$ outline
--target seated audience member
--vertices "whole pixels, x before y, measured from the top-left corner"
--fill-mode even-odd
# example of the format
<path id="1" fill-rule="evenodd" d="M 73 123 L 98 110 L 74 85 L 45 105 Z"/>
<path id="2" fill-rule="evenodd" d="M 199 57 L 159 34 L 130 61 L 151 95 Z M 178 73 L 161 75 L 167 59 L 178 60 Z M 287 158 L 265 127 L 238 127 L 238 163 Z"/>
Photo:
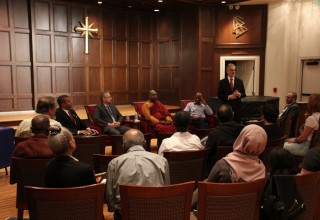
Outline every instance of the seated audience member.
<path id="1" fill-rule="evenodd" d="M 131 128 L 128 127 L 124 125 L 122 125 L 123 121 L 123 118 L 121 114 L 114 104 L 112 104 L 112 97 L 109 91 L 105 92 L 101 92 L 100 97 L 101 103 L 96 105 L 96 106 L 94 110 L 94 121 L 103 125 L 104 125 L 103 132 L 104 134 L 117 135 L 123 134 Z"/>
<path id="2" fill-rule="evenodd" d="M 46 167 L 45 172 L 45 187 L 57 188 L 81 186 L 88 185 L 96 183 L 95 176 L 92 168 L 87 164 L 80 162 L 75 158 L 72 155 L 76 148 L 75 140 L 74 140 L 73 136 L 69 130 L 63 127 L 50 127 L 49 132 L 48 140 L 48 144 L 53 153 L 55 154 L 56 158 L 49 162 Z"/>
<path id="3" fill-rule="evenodd" d="M 205 181 L 208 182 L 226 183 L 230 183 L 247 182 L 257 180 L 266 177 L 266 169 L 263 163 L 259 158 L 259 156 L 264 150 L 266 145 L 267 139 L 267 135 L 263 129 L 259 125 L 251 124 L 244 127 L 235 142 L 233 146 L 233 152 L 230 153 L 225 157 L 216 162 L 210 173 L 208 177 Z M 198 196 L 198 191 L 196 190 L 193 196 L 193 207 L 196 207 Z"/>
<path id="4" fill-rule="evenodd" d="M 191 116 L 191 124 L 201 129 L 203 128 L 207 128 L 208 126 L 208 124 L 206 120 L 206 115 L 212 115 L 213 113 L 212 109 L 208 106 L 206 102 L 203 98 L 201 93 L 199 91 L 195 96 L 195 101 L 193 102 L 189 102 L 186 106 L 184 110 L 185 111 L 189 112 Z"/>
<path id="5" fill-rule="evenodd" d="M 51 96 L 46 96 L 39 99 L 37 104 L 36 111 L 37 114 L 42 114 L 46 116 L 50 119 L 50 125 L 53 126 L 61 126 L 61 124 L 55 120 L 54 121 L 55 113 L 56 109 L 55 98 Z M 32 118 L 28 119 L 26 119 L 21 122 L 18 127 L 15 134 L 16 137 L 32 137 L 33 135 L 30 129 L 31 125 L 31 122 Z"/>
<path id="6" fill-rule="evenodd" d="M 81 120 L 77 114 L 73 108 L 72 110 L 72 104 L 70 96 L 64 95 L 61 96 L 59 96 L 57 100 L 59 107 L 56 111 L 55 116 L 56 116 L 56 120 L 60 122 L 62 126 L 68 129 L 74 135 L 82 134 L 83 135 L 95 134 L 98 132 L 94 129 L 90 129 L 85 121 Z"/>
<path id="7" fill-rule="evenodd" d="M 269 178 L 273 176 L 274 175 L 293 175 L 297 174 L 297 171 L 295 166 L 296 164 L 294 156 L 287 150 L 281 147 L 279 147 L 270 151 L 268 161 L 268 171 L 269 169 L 268 176 Z"/>
<path id="8" fill-rule="evenodd" d="M 283 135 L 282 131 L 277 123 L 277 119 L 279 114 L 279 110 L 278 109 L 275 105 L 271 104 L 265 104 L 262 108 L 262 114 L 263 128 L 266 132 L 268 137 L 268 140 L 273 140 L 280 139 Z"/>
<path id="9" fill-rule="evenodd" d="M 319 128 L 320 106 L 320 94 L 313 94 L 309 96 L 308 105 L 308 109 L 311 114 L 311 115 L 307 117 L 304 127 L 303 131 L 300 136 L 299 136 L 295 138 L 291 138 L 286 141 L 284 145 L 284 148 L 288 150 L 293 154 L 296 155 L 303 156 L 308 152 L 313 133 L 314 130 L 318 130 Z"/>
<path id="10" fill-rule="evenodd" d="M 123 148 L 126 153 L 114 159 L 109 163 L 107 171 L 107 184 L 106 195 L 108 207 L 109 210 L 115 210 L 114 215 L 114 220 L 121 219 L 121 210 L 119 185 L 125 185 L 129 184 L 133 185 L 156 186 L 170 184 L 169 168 L 167 160 L 163 157 L 156 154 L 145 151 L 144 147 L 145 141 L 143 134 L 139 130 L 131 129 L 124 134 L 123 139 Z"/>
<path id="11" fill-rule="evenodd" d="M 31 130 L 34 135 L 34 136 L 29 139 L 22 142 L 18 143 L 13 153 L 14 158 L 15 157 L 26 158 L 53 158 L 54 156 L 53 152 L 51 150 L 48 145 L 47 139 L 49 131 L 48 128 L 50 127 L 50 123 L 48 117 L 43 115 L 36 115 L 31 121 Z"/>
<path id="12" fill-rule="evenodd" d="M 205 146 L 210 149 L 210 153 L 208 163 L 209 172 L 213 166 L 215 161 L 216 161 L 216 157 L 217 147 L 220 146 L 233 146 L 234 143 L 236 139 L 239 135 L 244 126 L 240 124 L 233 120 L 233 112 L 231 106 L 226 104 L 221 104 L 223 105 L 220 105 L 217 111 L 217 118 L 219 122 L 219 123 L 209 134 Z"/>
<path id="13" fill-rule="evenodd" d="M 311 149 L 310 149 L 304 157 L 302 165 L 302 167 L 300 175 L 303 175 L 312 173 L 320 171 L 320 147 L 315 147 Z"/>
<path id="14" fill-rule="evenodd" d="M 296 92 L 289 92 L 286 96 L 286 104 L 287 104 L 283 111 L 278 115 L 282 122 L 287 116 L 292 116 L 292 120 L 289 137 L 294 137 L 295 135 L 295 129 L 299 113 L 300 109 L 299 106 L 296 101 L 297 97 L 297 96 Z"/>
<path id="15" fill-rule="evenodd" d="M 167 138 L 163 140 L 160 147 L 159 148 L 158 154 L 162 156 L 163 156 L 163 152 L 168 151 L 188 151 L 199 150 L 204 148 L 198 136 L 189 133 L 188 131 L 188 127 L 190 123 L 191 118 L 189 113 L 184 111 L 180 111 L 174 115 L 174 124 L 176 131 L 170 138 Z"/>
<path id="16" fill-rule="evenodd" d="M 145 103 L 143 104 L 142 109 L 142 113 L 145 118 L 151 121 L 153 127 L 157 132 L 162 133 L 168 133 L 175 132 L 175 129 L 172 123 L 172 119 L 170 114 L 168 110 L 166 108 L 157 98 L 157 92 L 154 90 L 150 90 L 149 93 L 149 100 Z"/>

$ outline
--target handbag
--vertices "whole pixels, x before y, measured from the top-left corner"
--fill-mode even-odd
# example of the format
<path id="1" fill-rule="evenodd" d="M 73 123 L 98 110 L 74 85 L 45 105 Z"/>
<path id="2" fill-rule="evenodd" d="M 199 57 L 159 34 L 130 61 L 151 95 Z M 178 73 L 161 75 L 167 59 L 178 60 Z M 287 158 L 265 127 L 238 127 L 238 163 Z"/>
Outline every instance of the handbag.
<path id="1" fill-rule="evenodd" d="M 274 219 L 281 220 L 294 219 L 302 213 L 305 209 L 305 205 L 297 189 L 294 175 L 273 175 L 267 184 L 265 190 L 261 208 L 261 219 Z"/>
<path id="2" fill-rule="evenodd" d="M 314 130 L 312 136 L 310 143 L 309 149 L 315 147 L 320 147 L 320 128 L 319 130 L 320 126 L 320 117 L 319 119 L 318 126 L 318 130 Z"/>

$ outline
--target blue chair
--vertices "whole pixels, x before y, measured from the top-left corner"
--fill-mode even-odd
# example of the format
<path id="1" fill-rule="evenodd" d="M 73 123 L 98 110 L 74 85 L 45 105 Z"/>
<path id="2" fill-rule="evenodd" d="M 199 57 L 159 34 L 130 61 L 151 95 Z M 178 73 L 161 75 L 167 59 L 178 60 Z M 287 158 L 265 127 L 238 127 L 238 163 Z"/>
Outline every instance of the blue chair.
<path id="1" fill-rule="evenodd" d="M 13 128 L 7 127 L 0 127 L 0 169 L 5 168 L 6 174 L 7 176 L 8 174 L 7 167 L 11 165 L 12 157 L 13 152 L 15 147 L 14 142 L 14 132 Z"/>

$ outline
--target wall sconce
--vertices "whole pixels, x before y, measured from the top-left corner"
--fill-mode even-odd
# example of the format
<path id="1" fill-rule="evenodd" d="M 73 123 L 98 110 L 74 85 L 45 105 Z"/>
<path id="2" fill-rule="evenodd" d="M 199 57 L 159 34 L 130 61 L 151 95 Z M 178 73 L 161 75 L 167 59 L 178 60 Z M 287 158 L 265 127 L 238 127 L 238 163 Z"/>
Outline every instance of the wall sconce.
<path id="1" fill-rule="evenodd" d="M 234 4 L 236 5 L 228 5 L 228 9 L 231 10 L 236 9 L 234 10 L 239 10 L 240 9 L 240 5 L 238 4 Z"/>

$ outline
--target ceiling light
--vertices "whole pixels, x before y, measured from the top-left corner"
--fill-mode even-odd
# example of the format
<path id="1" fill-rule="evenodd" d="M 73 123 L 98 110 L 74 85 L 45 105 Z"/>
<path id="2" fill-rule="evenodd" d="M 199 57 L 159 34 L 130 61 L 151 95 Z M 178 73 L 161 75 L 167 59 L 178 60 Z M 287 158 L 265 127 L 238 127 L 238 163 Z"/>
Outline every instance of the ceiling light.
<path id="1" fill-rule="evenodd" d="M 240 5 L 238 4 L 234 6 L 235 10 L 239 10 L 240 9 Z"/>
<path id="2" fill-rule="evenodd" d="M 223 4 L 225 4 L 227 2 L 223 0 L 223 1 L 220 2 Z"/>
<path id="3" fill-rule="evenodd" d="M 100 4 L 104 3 L 101 1 L 96 2 L 99 4 Z"/>
<path id="4" fill-rule="evenodd" d="M 162 0 L 158 0 L 159 3 L 162 3 L 164 1 Z"/>
<path id="5" fill-rule="evenodd" d="M 159 12 L 159 9 L 154 9 L 155 12 Z"/>
<path id="6" fill-rule="evenodd" d="M 234 6 L 233 5 L 229 5 L 228 8 L 229 10 L 233 10 Z"/>

